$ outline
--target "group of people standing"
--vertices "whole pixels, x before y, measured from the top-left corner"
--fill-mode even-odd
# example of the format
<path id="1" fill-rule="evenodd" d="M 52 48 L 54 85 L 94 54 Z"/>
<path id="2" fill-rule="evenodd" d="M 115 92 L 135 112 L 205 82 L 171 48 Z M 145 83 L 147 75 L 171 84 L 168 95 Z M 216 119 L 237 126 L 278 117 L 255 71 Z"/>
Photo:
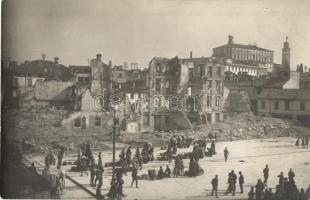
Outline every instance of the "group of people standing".
<path id="1" fill-rule="evenodd" d="M 308 144 L 309 146 L 309 137 L 298 137 L 296 142 L 295 145 L 295 146 L 299 147 L 300 146 L 303 148 L 309 148 Z"/>
<path id="2" fill-rule="evenodd" d="M 274 192 L 273 193 L 272 188 L 268 187 L 267 188 L 267 183 L 269 175 L 269 169 L 267 164 L 263 171 L 264 177 L 264 182 L 260 179 L 258 179 L 257 183 L 254 188 L 254 186 L 252 186 L 248 194 L 249 198 L 249 200 L 308 200 L 310 197 L 310 185 L 306 192 L 303 188 L 299 190 L 296 185 L 294 180 L 295 174 L 291 168 L 288 173 L 288 177 L 285 177 L 282 172 L 277 176 L 279 179 L 279 183 L 276 187 L 276 191 Z M 267 175 L 267 170 L 265 169 L 268 169 L 268 173 Z"/>
<path id="3" fill-rule="evenodd" d="M 225 193 L 225 195 L 228 195 L 230 193 L 234 196 L 235 196 L 236 190 L 237 178 L 238 180 L 240 189 L 240 193 L 242 193 L 244 192 L 243 187 L 243 185 L 245 181 L 244 176 L 240 170 L 239 173 L 239 180 L 234 170 L 232 170 L 228 175 L 228 182 L 227 180 L 228 187 Z M 215 195 L 218 199 L 218 175 L 215 175 L 211 182 L 212 188 L 211 196 Z"/>
<path id="4" fill-rule="evenodd" d="M 56 173 L 52 173 L 50 167 L 52 165 L 56 165 L 56 160 L 53 153 L 51 152 L 47 153 L 45 157 L 45 166 L 42 172 L 42 176 L 50 182 L 51 186 L 51 196 L 55 197 L 59 196 L 61 191 L 65 188 L 65 172 L 61 169 L 63 157 L 64 157 L 65 148 L 61 145 L 59 152 L 58 150 L 57 159 L 57 168 Z M 37 173 L 37 171 L 34 162 L 33 162 L 29 168 L 29 170 L 33 172 L 33 173 Z"/>

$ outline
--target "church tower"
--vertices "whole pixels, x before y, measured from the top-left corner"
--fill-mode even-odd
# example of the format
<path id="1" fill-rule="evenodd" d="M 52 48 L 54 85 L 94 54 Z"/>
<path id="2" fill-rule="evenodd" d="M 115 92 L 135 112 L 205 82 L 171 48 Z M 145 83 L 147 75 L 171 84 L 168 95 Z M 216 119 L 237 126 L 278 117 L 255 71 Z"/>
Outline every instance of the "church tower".
<path id="1" fill-rule="evenodd" d="M 288 40 L 288 37 L 286 37 L 286 42 L 285 40 L 284 45 L 282 49 L 282 66 L 283 70 L 288 71 L 289 73 L 290 69 L 290 51 L 289 44 L 287 40 Z"/>

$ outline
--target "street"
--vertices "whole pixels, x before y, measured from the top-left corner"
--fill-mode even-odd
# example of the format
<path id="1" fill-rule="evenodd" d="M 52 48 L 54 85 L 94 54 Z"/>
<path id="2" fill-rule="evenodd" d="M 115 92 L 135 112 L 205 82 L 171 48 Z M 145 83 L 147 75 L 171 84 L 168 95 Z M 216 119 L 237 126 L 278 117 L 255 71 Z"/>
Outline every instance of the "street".
<path id="1" fill-rule="evenodd" d="M 122 177 L 125 182 L 124 187 L 125 199 L 215 199 L 210 196 L 211 190 L 211 180 L 217 173 L 219 177 L 219 199 L 242 199 L 246 199 L 250 186 L 254 186 L 259 178 L 263 177 L 263 169 L 267 163 L 270 169 L 270 175 L 268 181 L 268 186 L 274 189 L 278 181 L 277 175 L 282 171 L 286 177 L 289 169 L 292 168 L 296 175 L 295 179 L 296 183 L 299 188 L 306 188 L 309 186 L 310 174 L 308 172 L 310 168 L 310 150 L 295 147 L 295 138 L 282 138 L 266 139 L 244 140 L 229 142 L 220 142 L 216 143 L 216 148 L 217 154 L 212 157 L 206 157 L 198 162 L 205 172 L 204 174 L 195 178 L 184 177 L 172 178 L 167 178 L 160 180 L 139 180 L 139 188 L 131 188 L 131 171 Z M 228 173 L 233 169 L 237 174 L 240 170 L 244 174 L 245 180 L 244 188 L 245 192 L 241 194 L 237 183 L 237 189 L 236 196 L 232 198 L 231 194 L 225 197 L 224 192 L 227 188 L 227 184 Z M 90 177 L 85 175 L 81 178 L 80 173 L 67 171 L 66 174 L 95 193 L 95 188 L 89 186 Z M 169 162 L 161 161 L 153 161 L 143 165 L 143 170 L 138 171 L 138 175 L 147 174 L 147 169 L 154 169 L 158 170 L 160 166 L 166 167 Z M 109 183 L 111 179 L 112 167 L 105 168 L 102 194 L 106 194 L 109 189 Z M 61 198 L 84 198 L 81 194 L 85 192 L 80 189 L 75 189 L 72 193 L 67 187 Z M 102 158 L 104 163 L 112 160 L 112 151 L 102 151 Z M 223 151 L 226 146 L 230 152 L 227 163 L 224 162 Z M 70 154 L 65 157 L 65 160 L 72 160 L 76 159 L 76 154 Z M 154 156 L 157 157 L 163 150 L 155 148 Z M 185 149 L 178 149 L 178 153 L 191 151 L 192 147 Z M 189 159 L 184 160 L 185 167 L 185 171 L 188 170 Z M 170 168 L 173 169 L 175 163 L 169 163 Z M 116 159 L 117 161 L 120 150 L 116 151 Z M 96 159 L 99 152 L 92 152 Z M 63 168 L 67 170 L 72 166 L 68 165 Z M 67 194 L 69 190 L 70 195 Z"/>

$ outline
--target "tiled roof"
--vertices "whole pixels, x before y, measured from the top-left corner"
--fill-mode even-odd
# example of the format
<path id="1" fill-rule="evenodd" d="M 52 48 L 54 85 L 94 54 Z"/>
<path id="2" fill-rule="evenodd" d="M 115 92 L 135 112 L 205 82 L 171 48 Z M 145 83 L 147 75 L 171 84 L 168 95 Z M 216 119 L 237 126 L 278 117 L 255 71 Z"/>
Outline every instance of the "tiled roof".
<path id="1" fill-rule="evenodd" d="M 70 101 L 72 97 L 72 88 L 71 88 L 74 84 L 74 82 L 51 81 L 47 81 L 45 82 L 41 81 L 37 81 L 35 85 L 35 96 L 36 100 L 49 101 Z"/>
<path id="2" fill-rule="evenodd" d="M 251 45 L 235 44 L 227 44 L 220 46 L 213 49 L 225 47 L 234 48 L 238 48 L 251 50 L 255 50 L 264 51 L 273 52 L 273 51 L 262 48 L 255 45 Z"/>
<path id="3" fill-rule="evenodd" d="M 258 98 L 265 99 L 280 99 L 295 100 L 293 99 L 300 100 L 310 100 L 310 89 L 280 89 L 268 88 L 264 88 L 266 89 L 262 89 L 260 93 L 258 93 Z"/>

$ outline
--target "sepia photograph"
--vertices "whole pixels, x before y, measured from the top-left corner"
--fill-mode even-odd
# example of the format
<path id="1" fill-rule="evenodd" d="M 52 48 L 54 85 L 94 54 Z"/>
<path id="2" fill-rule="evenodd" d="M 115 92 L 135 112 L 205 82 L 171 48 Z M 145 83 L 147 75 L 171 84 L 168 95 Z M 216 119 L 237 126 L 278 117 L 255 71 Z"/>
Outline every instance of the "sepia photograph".
<path id="1" fill-rule="evenodd" d="M 309 148 L 310 130 L 310 0 L 79 0 L 1 0 L 1 121 L 0 198 L 5 199 L 82 199 L 133 200 L 310 200 L 310 152 Z"/>

